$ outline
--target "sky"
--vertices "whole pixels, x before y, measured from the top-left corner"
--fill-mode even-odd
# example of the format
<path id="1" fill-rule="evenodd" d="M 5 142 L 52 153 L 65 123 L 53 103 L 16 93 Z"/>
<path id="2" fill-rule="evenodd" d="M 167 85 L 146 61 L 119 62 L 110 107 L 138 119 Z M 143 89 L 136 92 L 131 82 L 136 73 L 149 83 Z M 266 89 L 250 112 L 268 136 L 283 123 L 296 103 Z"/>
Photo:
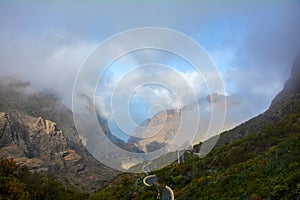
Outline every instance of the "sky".
<path id="1" fill-rule="evenodd" d="M 265 111 L 277 93 L 283 88 L 284 82 L 288 79 L 293 60 L 300 51 L 300 6 L 298 1 L 261 1 L 243 2 L 234 1 L 209 3 L 202 1 L 165 1 L 161 2 L 157 1 L 76 1 L 72 2 L 66 1 L 45 1 L 41 2 L 29 1 L 0 1 L 0 76 L 14 76 L 22 80 L 31 81 L 33 87 L 39 90 L 50 90 L 56 93 L 68 107 L 72 108 L 72 91 L 75 78 L 80 66 L 98 44 L 111 36 L 133 28 L 152 27 L 158 27 L 176 30 L 190 37 L 201 45 L 214 62 L 222 77 L 225 88 L 225 95 L 239 102 L 228 108 L 224 129 L 229 129 Z M 203 92 L 203 81 L 185 61 L 165 52 L 147 51 L 143 53 L 137 52 L 121 59 L 112 65 L 98 85 L 95 101 L 97 108 L 110 122 L 110 126 L 114 133 L 122 139 L 126 140 L 129 136 L 122 134 L 114 122 L 110 108 L 111 96 L 110 92 L 117 82 L 137 64 L 141 64 L 139 57 L 145 62 L 153 59 L 160 63 L 174 67 L 186 80 L 196 92 L 199 98 L 205 98 L 207 93 Z M 178 108 L 178 103 L 174 95 L 163 87 L 153 85 L 141 88 L 134 93 L 129 103 L 129 108 L 133 121 L 137 124 L 160 111 L 161 107 L 170 108 Z M 164 76 L 171 84 L 177 84 L 169 74 L 165 72 Z M 140 75 L 150 74 L 155 72 L 142 71 Z M 192 102 L 181 102 L 181 106 Z M 132 131 L 134 127 L 130 126 L 128 130 Z"/>

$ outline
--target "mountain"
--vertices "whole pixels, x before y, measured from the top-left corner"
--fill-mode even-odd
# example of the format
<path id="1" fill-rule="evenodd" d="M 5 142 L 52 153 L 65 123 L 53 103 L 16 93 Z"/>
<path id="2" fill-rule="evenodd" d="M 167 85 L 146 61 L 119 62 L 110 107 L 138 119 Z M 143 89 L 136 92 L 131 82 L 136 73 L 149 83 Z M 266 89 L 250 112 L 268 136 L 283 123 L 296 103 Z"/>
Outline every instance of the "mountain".
<path id="1" fill-rule="evenodd" d="M 128 142 L 131 146 L 135 146 L 144 152 L 152 152 L 164 147 L 171 142 L 174 143 L 165 148 L 169 152 L 171 152 L 178 148 L 186 149 L 190 146 L 189 144 L 194 145 L 206 139 L 208 139 L 206 135 L 210 135 L 215 133 L 215 129 L 219 128 L 213 128 L 209 130 L 209 126 L 215 123 L 210 124 L 210 119 L 212 115 L 210 112 L 214 108 L 216 112 L 215 117 L 221 121 L 223 112 L 226 107 L 239 104 L 239 98 L 237 95 L 227 96 L 215 93 L 203 98 L 199 98 L 198 101 L 189 104 L 180 109 L 173 109 L 159 112 L 151 118 L 144 121 L 134 130 L 129 139 Z M 187 138 L 194 138 L 193 141 L 188 141 Z M 212 108 L 212 103 L 214 107 Z"/>
<path id="2" fill-rule="evenodd" d="M 215 147 L 218 147 L 230 142 L 234 141 L 248 135 L 253 134 L 257 134 L 261 133 L 262 129 L 267 126 L 273 124 L 279 120 L 285 117 L 299 112 L 300 110 L 300 54 L 295 60 L 292 68 L 290 78 L 286 82 L 282 91 L 275 97 L 270 106 L 268 110 L 254 118 L 229 131 L 225 132 L 219 135 L 218 141 Z M 216 138 L 212 138 L 204 142 L 208 143 L 212 142 Z"/>
<path id="3" fill-rule="evenodd" d="M 160 170 L 153 172 L 158 178 L 159 182 L 169 186 L 173 189 L 176 199 L 247 199 L 251 200 L 262 199 L 299 199 L 300 195 L 300 101 L 300 62 L 298 57 L 294 63 L 292 70 L 291 76 L 280 93 L 275 98 L 267 111 L 231 130 L 220 134 L 219 140 L 215 148 L 204 157 L 200 158 L 196 155 L 185 153 L 185 162 L 180 165 L 176 162 Z M 117 177 L 109 186 L 94 194 L 95 199 L 148 199 L 155 198 L 156 194 L 156 188 L 144 187 L 142 181 L 145 175 L 139 175 L 135 177 L 125 174 Z M 193 152 L 199 152 L 199 149 L 206 143 L 212 142 L 216 138 L 212 138 L 194 147 Z"/>
<path id="4" fill-rule="evenodd" d="M 167 143 L 171 141 L 175 135 L 178 128 L 178 123 L 180 115 L 179 116 L 178 111 L 170 110 L 165 112 L 161 112 L 157 114 L 152 118 L 144 121 L 131 135 L 128 142 L 131 146 L 135 146 L 139 149 L 144 152 L 151 152 L 156 150 L 162 147 Z"/>
<path id="5" fill-rule="evenodd" d="M 265 112 L 266 117 L 270 119 L 275 120 L 289 114 L 291 114 L 299 111 L 300 87 L 300 56 L 298 56 L 296 60 L 294 62 L 293 67 L 291 72 L 291 76 L 287 82 L 285 83 L 284 88 L 275 98 L 272 103 L 270 108 Z"/>
<path id="6" fill-rule="evenodd" d="M 72 112 L 65 106 L 60 101 L 55 95 L 49 92 L 35 92 L 31 91 L 30 84 L 6 77 L 0 79 L 0 155 L 1 159 L 12 158 L 22 166 L 27 166 L 31 171 L 40 173 L 46 175 L 53 175 L 66 184 L 77 187 L 77 189 L 91 192 L 101 187 L 119 173 L 103 165 L 91 156 L 82 144 L 74 126 Z"/>
<path id="7" fill-rule="evenodd" d="M 107 120 L 103 117 L 99 115 L 98 118 L 99 125 L 100 125 L 103 131 L 107 138 L 109 138 L 112 143 L 124 150 L 132 152 L 139 153 L 143 152 L 142 150 L 138 148 L 135 144 L 131 143 L 125 142 L 114 135 L 111 132 L 109 128 Z"/>
<path id="8" fill-rule="evenodd" d="M 259 133 L 263 127 L 271 124 L 281 118 L 289 114 L 296 112 L 299 108 L 300 73 L 300 55 L 294 61 L 290 79 L 285 84 L 284 89 L 275 97 L 270 107 L 265 113 L 261 114 L 254 118 L 231 130 L 211 138 L 203 142 L 208 146 L 212 146 L 208 144 L 217 142 L 215 146 L 218 147 L 253 133 Z M 205 99 L 201 99 L 196 103 L 191 104 L 182 108 L 180 112 L 175 110 L 170 110 L 156 114 L 153 118 L 145 120 L 131 135 L 128 142 L 131 146 L 135 146 L 145 152 L 149 152 L 154 151 L 162 147 L 169 142 L 175 136 L 180 120 L 180 115 L 184 115 L 194 109 L 198 104 L 202 105 L 209 104 L 221 104 L 226 98 L 227 104 L 239 104 L 238 96 L 234 95 L 229 97 L 215 93 L 209 96 Z M 207 131 L 207 125 L 210 122 L 202 118 L 199 126 L 200 128 L 199 133 Z M 200 141 L 208 138 L 196 138 L 195 141 Z M 153 133 L 157 133 L 152 136 Z M 147 126 L 142 126 L 143 124 Z"/>
<path id="9" fill-rule="evenodd" d="M 299 199 L 300 193 L 300 76 L 300 64 L 299 56 L 294 63 L 291 75 L 284 88 L 275 98 L 267 111 L 231 130 L 220 134 L 219 140 L 215 148 L 203 158 L 185 152 L 185 162 L 181 164 L 175 162 L 164 168 L 154 172 L 161 184 L 171 186 L 177 199 Z M 27 166 L 31 171 L 43 174 L 52 174 L 67 184 L 74 185 L 78 188 L 102 188 L 97 192 L 91 195 L 89 199 L 154 199 L 156 195 L 156 188 L 147 187 L 143 185 L 144 174 L 119 174 L 114 180 L 110 181 L 117 173 L 103 166 L 92 157 L 81 144 L 74 128 L 71 111 L 61 104 L 59 100 L 50 93 L 34 93 L 28 89 L 28 83 L 7 79 L 0 80 L 0 155 L 4 158 L 12 157 L 23 166 Z M 8 184 L 11 190 L 17 185 L 25 190 L 33 185 L 28 179 L 21 177 L 25 174 L 7 169 L 7 161 L 2 161 L 0 165 L 0 189 Z M 212 141 L 213 138 L 193 147 L 193 151 L 198 152 L 203 145 Z M 10 172 L 22 182 L 20 183 L 9 175 L 9 185 L 6 179 Z M 83 194 L 79 194 L 81 199 L 88 198 Z M 152 124 L 149 119 L 145 124 Z M 103 186 L 105 180 L 110 182 Z M 14 164 L 8 164 L 15 168 Z M 26 181 L 26 185 L 21 184 Z"/>

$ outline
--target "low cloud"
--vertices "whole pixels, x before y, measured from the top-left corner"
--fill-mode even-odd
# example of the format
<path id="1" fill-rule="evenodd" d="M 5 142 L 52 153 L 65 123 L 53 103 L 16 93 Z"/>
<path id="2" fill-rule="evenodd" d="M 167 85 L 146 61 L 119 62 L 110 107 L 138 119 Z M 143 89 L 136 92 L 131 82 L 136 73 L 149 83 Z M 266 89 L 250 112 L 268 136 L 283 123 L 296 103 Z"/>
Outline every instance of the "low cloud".
<path id="1" fill-rule="evenodd" d="M 26 81 L 30 81 L 33 87 L 39 90 L 51 90 L 58 94 L 69 107 L 71 106 L 71 98 L 73 84 L 76 76 L 77 71 L 84 59 L 95 45 L 89 42 L 85 42 L 69 38 L 70 35 L 65 33 L 51 32 L 51 31 L 40 34 L 16 33 L 9 35 L 0 31 L 0 43 L 3 45 L 0 49 L 0 65 L 1 75 L 12 76 Z"/>
<path id="2" fill-rule="evenodd" d="M 97 44 L 113 34 L 132 28 L 148 26 L 154 26 L 170 28 L 183 32 L 202 44 L 217 66 L 222 76 L 226 90 L 226 94 L 214 90 L 209 93 L 216 92 L 220 95 L 225 95 L 230 98 L 238 96 L 236 103 L 231 103 L 227 116 L 227 127 L 231 127 L 252 117 L 267 109 L 275 95 L 283 88 L 283 84 L 289 75 L 293 60 L 300 50 L 300 20 L 299 3 L 295 2 L 286 3 L 263 4 L 258 6 L 256 2 L 248 6 L 242 3 L 227 5 L 223 9 L 218 5 L 207 3 L 203 4 L 195 2 L 188 4 L 179 3 L 171 4 L 167 2 L 162 4 L 153 3 L 139 4 L 124 3 L 120 6 L 113 3 L 94 3 L 93 5 L 77 3 L 71 5 L 67 3 L 37 3 L 19 4 L 7 2 L 1 2 L 0 11 L 0 70 L 1 76 L 13 76 L 26 81 L 30 81 L 37 90 L 51 90 L 57 93 L 67 106 L 71 107 L 72 101 L 72 91 L 76 74 L 81 64 Z M 175 101 L 170 90 L 147 87 L 136 95 L 141 99 L 146 99 L 151 104 L 159 102 L 166 107 L 177 107 L 181 104 L 186 105 L 192 100 L 187 98 L 182 102 Z M 105 84 L 106 90 L 99 92 L 95 100 L 98 108 L 105 117 L 111 119 L 109 94 L 114 86 L 121 78 L 123 73 L 131 69 L 130 67 L 124 71 L 107 74 Z M 208 94 L 204 81 L 194 71 L 182 71 L 182 75 L 198 96 L 205 98 Z M 177 81 L 170 74 L 162 74 L 176 88 Z M 140 60 L 129 58 L 122 65 L 140 64 Z M 157 20 L 156 12 L 165 14 Z M 153 56 L 149 55 L 145 61 L 151 60 Z M 149 72 L 135 75 L 142 77 Z M 182 86 L 183 95 L 187 91 Z M 129 89 L 133 83 L 128 82 Z"/>

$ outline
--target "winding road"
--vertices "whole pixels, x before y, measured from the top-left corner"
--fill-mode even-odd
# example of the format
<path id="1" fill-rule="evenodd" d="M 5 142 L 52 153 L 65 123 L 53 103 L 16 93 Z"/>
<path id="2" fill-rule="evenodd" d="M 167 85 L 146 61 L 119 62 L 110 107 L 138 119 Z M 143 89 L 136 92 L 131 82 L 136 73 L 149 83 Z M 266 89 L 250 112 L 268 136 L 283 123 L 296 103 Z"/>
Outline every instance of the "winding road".
<path id="1" fill-rule="evenodd" d="M 155 186 L 156 186 L 159 192 L 158 194 L 158 198 L 161 200 L 174 200 L 174 194 L 172 189 L 168 186 L 163 186 L 159 183 L 157 181 L 157 176 L 155 175 L 148 175 L 150 176 L 146 176 L 143 180 L 144 185 L 149 186 L 149 187 L 154 185 Z"/>

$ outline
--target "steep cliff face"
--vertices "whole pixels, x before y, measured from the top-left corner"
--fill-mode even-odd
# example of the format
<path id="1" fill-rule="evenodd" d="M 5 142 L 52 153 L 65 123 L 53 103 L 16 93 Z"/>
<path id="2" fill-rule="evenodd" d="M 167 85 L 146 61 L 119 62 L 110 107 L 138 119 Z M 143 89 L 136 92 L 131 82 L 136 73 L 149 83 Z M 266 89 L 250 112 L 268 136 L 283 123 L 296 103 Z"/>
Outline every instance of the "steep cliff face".
<path id="1" fill-rule="evenodd" d="M 71 111 L 60 103 L 60 102 L 55 96 L 48 93 L 25 93 L 27 84 L 20 82 L 0 80 L 0 158 L 12 158 L 18 163 L 27 167 L 32 171 L 39 172 L 43 174 L 52 174 L 64 182 L 77 187 L 78 189 L 91 192 L 98 189 L 117 174 L 117 172 L 106 167 L 93 158 L 81 143 L 74 126 Z"/>
<path id="2" fill-rule="evenodd" d="M 5 158 L 13 158 L 18 163 L 26 166 L 31 170 L 36 172 L 55 173 L 53 169 L 64 169 L 64 155 L 67 151 L 70 152 L 66 140 L 61 131 L 56 128 L 56 124 L 48 120 L 43 120 L 41 117 L 35 118 L 23 115 L 15 116 L 10 116 L 5 113 L 0 113 L 0 132 L 1 136 L 0 141 L 0 155 Z M 82 157 L 78 155 L 78 157 Z"/>
<path id="3" fill-rule="evenodd" d="M 276 119 L 288 114 L 296 113 L 300 110 L 300 106 L 299 102 L 300 98 L 300 54 L 295 60 L 291 71 L 291 75 L 289 79 L 285 82 L 284 88 L 275 98 L 272 103 L 269 109 L 265 112 L 266 117 L 272 118 Z"/>
<path id="4" fill-rule="evenodd" d="M 31 116 L 22 114 L 14 115 L 9 115 L 0 111 L 0 154 L 2 158 L 12 158 L 20 165 L 28 167 L 29 170 L 47 175 L 48 174 L 54 175 L 65 183 L 72 185 L 87 191 L 92 191 L 100 187 L 103 183 L 113 176 L 113 171 L 110 170 L 98 163 L 86 154 L 73 148 L 69 144 L 69 139 L 65 137 L 63 131 L 59 130 L 54 122 L 44 119 L 40 117 L 36 118 Z"/>

